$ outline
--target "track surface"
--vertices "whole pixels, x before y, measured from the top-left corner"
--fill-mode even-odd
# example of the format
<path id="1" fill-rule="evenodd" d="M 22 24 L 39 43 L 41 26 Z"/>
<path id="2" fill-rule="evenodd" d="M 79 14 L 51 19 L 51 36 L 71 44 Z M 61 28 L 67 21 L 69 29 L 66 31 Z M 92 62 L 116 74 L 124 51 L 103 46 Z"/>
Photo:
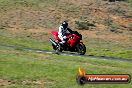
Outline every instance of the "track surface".
<path id="1" fill-rule="evenodd" d="M 87 57 L 99 59 L 103 59 L 106 60 L 104 59 L 110 60 L 114 60 L 123 61 L 132 62 L 132 59 L 122 58 L 113 57 L 103 56 L 97 56 L 83 55 L 79 55 L 74 53 L 62 52 L 63 53 L 59 53 L 59 55 L 63 55 L 74 56 L 83 57 Z M 47 53 L 54 54 L 56 53 L 54 51 L 44 50 L 38 49 L 26 48 L 21 49 L 23 50 L 35 52 Z M 12 48 L 15 48 L 13 49 L 18 48 L 20 47 L 19 45 L 19 47 L 11 45 L 0 45 L 1 46 Z"/>

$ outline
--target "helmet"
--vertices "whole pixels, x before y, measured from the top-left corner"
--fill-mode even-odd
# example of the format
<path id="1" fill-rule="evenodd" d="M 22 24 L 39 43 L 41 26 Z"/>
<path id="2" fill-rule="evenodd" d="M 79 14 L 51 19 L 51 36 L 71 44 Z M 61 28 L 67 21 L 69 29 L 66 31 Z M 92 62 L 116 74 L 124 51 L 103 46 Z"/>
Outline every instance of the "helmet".
<path id="1" fill-rule="evenodd" d="M 64 21 L 62 24 L 63 27 L 66 28 L 68 27 L 68 25 L 67 21 Z"/>

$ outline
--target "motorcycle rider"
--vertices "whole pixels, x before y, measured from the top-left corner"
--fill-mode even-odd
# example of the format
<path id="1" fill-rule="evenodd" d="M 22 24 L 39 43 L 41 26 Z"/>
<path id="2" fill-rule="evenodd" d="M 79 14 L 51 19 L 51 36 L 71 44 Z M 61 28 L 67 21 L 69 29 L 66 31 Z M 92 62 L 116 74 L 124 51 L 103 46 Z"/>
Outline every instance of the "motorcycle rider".
<path id="1" fill-rule="evenodd" d="M 61 40 L 60 44 L 64 45 L 66 42 L 66 37 L 67 39 L 66 34 L 68 30 L 71 34 L 72 32 L 73 31 L 69 28 L 68 27 L 68 23 L 69 22 L 65 21 L 59 26 L 58 36 Z"/>

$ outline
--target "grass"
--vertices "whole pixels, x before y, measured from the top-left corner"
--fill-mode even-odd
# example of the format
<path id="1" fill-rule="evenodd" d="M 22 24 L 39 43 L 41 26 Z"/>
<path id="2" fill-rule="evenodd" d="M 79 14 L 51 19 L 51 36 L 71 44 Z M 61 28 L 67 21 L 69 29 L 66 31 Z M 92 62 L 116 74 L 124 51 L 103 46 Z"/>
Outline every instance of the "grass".
<path id="1" fill-rule="evenodd" d="M 50 50 L 51 47 L 50 47 L 48 43 L 45 43 L 49 41 L 43 42 L 44 41 L 39 41 L 31 39 L 26 38 L 28 39 L 15 38 L 3 37 L 1 37 L 1 41 L 5 41 L 1 43 L 3 46 L 3 44 L 8 46 L 9 45 L 15 46 L 23 48 L 32 48 L 41 49 Z M 7 40 L 5 40 L 5 39 L 6 39 Z"/>
<path id="2" fill-rule="evenodd" d="M 9 45 L 18 46 L 20 48 L 29 48 L 42 49 L 51 50 L 50 44 L 48 40 L 49 39 L 45 39 L 43 40 L 39 39 L 39 40 L 32 37 L 26 37 L 30 34 L 29 33 L 25 33 L 27 34 L 20 32 L 22 33 L 15 34 L 12 32 L 7 31 L 3 30 L 0 30 L 1 31 L 0 38 L 0 44 L 5 45 Z M 48 34 L 41 33 L 45 36 Z"/>
<path id="3" fill-rule="evenodd" d="M 24 32 L 13 34 L 13 32 L 9 32 L 8 30 L 0 30 L 1 34 L 0 39 L 0 44 L 5 45 L 13 45 L 19 47 L 15 49 L 22 50 L 24 48 L 43 49 L 41 50 L 52 50 L 52 47 L 48 39 L 50 37 L 49 33 L 44 33 L 44 32 L 37 34 L 39 37 L 32 37 L 33 36 L 29 34 L 31 33 L 22 33 Z M 101 39 L 91 39 L 87 38 L 87 40 L 84 40 L 84 44 L 87 46 L 87 50 L 86 54 L 90 55 L 99 56 L 110 56 L 114 57 L 127 58 L 132 59 L 132 55 L 131 52 L 132 54 L 131 46 L 125 46 L 128 44 L 115 43 L 117 42 L 103 40 Z M 30 37 L 26 37 L 29 35 Z M 41 37 L 45 37 L 42 39 Z M 46 37 L 43 36 L 48 36 Z"/>
<path id="4" fill-rule="evenodd" d="M 9 80 L 11 81 L 11 84 L 9 86 L 8 84 L 0 87 L 3 88 L 3 87 L 10 88 L 14 88 L 12 87 L 19 88 L 24 88 L 22 87 L 28 88 L 32 87 L 34 88 L 38 87 L 51 88 L 76 88 L 80 88 L 81 86 L 77 84 L 75 79 L 78 72 L 78 70 L 79 66 L 83 66 L 86 71 L 87 74 L 131 74 L 132 76 L 132 72 L 131 70 L 132 64 L 131 62 L 127 62 L 117 61 L 104 60 L 100 60 L 93 58 L 89 58 L 70 56 L 60 56 L 51 54 L 39 53 L 30 52 L 15 50 L 3 49 L 1 46 L 0 48 L 1 51 L 0 56 L 0 69 L 1 67 L 0 74 L 0 79 Z M 88 84 L 81 87 L 85 88 L 89 87 L 96 88 L 121 88 L 128 88 L 132 87 L 130 82 L 130 84 L 96 84 L 98 85 L 92 84 Z M 40 84 L 34 83 L 32 82 L 38 80 L 42 80 L 45 82 Z M 2 52 L 2 50 L 6 50 L 9 52 Z M 28 83 L 23 83 L 24 81 Z M 13 52 L 13 53 L 11 52 L 12 50 Z"/>
<path id="5" fill-rule="evenodd" d="M 100 48 L 91 48 L 93 47 L 87 49 L 88 52 L 87 53 L 88 55 L 101 56 L 109 56 L 114 57 L 125 58 L 132 59 L 132 54 L 131 56 L 132 50 L 126 50 L 118 48 L 119 49 L 114 49 L 102 48 L 104 49 Z"/>
<path id="6" fill-rule="evenodd" d="M 132 48 L 130 44 L 132 43 L 129 44 L 117 42 L 112 41 L 108 40 L 107 40 L 96 38 L 95 39 L 87 38 L 87 40 L 84 40 L 85 43 L 87 47 L 87 53 L 88 55 L 101 56 L 109 56 L 114 57 L 127 58 L 132 59 L 132 53 L 131 55 L 132 51 Z"/>

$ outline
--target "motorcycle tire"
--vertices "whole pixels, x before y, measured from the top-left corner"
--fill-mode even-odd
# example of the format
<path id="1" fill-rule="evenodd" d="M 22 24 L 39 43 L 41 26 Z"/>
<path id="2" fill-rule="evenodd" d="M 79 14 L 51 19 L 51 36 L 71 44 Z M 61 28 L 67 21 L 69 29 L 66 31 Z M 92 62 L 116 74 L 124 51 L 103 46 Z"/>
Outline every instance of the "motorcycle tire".
<path id="1" fill-rule="evenodd" d="M 60 49 L 56 47 L 56 46 L 52 44 L 52 46 L 55 51 L 62 52 L 63 51 L 60 47 Z"/>
<path id="2" fill-rule="evenodd" d="M 84 55 L 86 52 L 86 48 L 84 44 L 82 43 L 78 44 L 77 45 L 77 51 L 79 55 Z"/>

